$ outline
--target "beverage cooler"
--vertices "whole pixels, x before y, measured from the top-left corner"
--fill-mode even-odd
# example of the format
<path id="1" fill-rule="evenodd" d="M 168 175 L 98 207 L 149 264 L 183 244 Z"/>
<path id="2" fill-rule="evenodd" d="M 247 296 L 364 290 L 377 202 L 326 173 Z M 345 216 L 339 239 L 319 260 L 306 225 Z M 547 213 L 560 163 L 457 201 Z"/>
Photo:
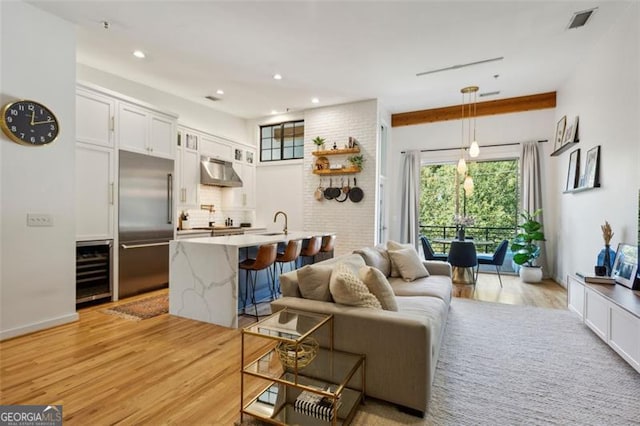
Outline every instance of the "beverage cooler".
<path id="1" fill-rule="evenodd" d="M 112 264 L 113 240 L 100 240 L 98 241 L 83 241 L 77 242 L 76 253 L 76 304 L 101 299 L 111 298 L 112 294 L 113 280 L 113 268 Z"/>

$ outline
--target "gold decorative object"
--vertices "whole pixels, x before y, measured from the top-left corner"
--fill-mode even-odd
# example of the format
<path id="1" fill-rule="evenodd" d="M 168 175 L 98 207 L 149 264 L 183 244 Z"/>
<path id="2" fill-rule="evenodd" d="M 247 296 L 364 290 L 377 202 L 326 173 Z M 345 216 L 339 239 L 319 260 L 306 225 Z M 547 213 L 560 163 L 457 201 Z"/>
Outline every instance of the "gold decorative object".
<path id="1" fill-rule="evenodd" d="M 602 233 L 605 245 L 608 246 L 610 245 L 610 242 L 614 234 L 610 225 L 607 220 L 606 222 L 605 220 L 605 224 L 601 226 Z"/>
<path id="2" fill-rule="evenodd" d="M 292 368 L 296 368 L 296 357 L 297 359 L 297 368 L 303 368 L 311 363 L 317 354 L 319 347 L 318 343 L 313 337 L 309 337 L 297 345 L 297 352 L 295 343 L 281 342 L 276 345 L 276 352 L 277 352 L 281 362 L 285 367 Z"/>

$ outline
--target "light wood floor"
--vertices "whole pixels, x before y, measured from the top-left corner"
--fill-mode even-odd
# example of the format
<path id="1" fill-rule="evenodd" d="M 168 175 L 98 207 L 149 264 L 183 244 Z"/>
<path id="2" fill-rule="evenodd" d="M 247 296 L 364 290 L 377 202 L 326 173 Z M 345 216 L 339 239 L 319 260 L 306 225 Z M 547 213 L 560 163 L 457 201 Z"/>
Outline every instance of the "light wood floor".
<path id="1" fill-rule="evenodd" d="M 78 322 L 0 342 L 0 404 L 63 404 L 64 424 L 75 425 L 134 424 L 231 425 L 239 419 L 240 371 L 240 331 L 166 315 L 140 321 L 127 320 L 101 312 L 114 303 L 82 309 Z M 566 291 L 553 281 L 535 285 L 521 283 L 517 277 L 503 277 L 504 290 L 500 288 L 497 276 L 481 273 L 475 293 L 472 286 L 455 285 L 454 296 L 495 302 L 556 308 L 566 308 Z M 255 357 L 261 347 L 256 343 L 248 345 L 249 357 Z"/>

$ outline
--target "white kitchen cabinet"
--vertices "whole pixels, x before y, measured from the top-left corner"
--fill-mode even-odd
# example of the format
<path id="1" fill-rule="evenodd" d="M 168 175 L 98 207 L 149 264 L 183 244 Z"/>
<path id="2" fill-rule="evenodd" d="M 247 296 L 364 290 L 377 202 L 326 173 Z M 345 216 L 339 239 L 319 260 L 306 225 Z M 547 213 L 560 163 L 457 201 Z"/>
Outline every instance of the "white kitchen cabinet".
<path id="1" fill-rule="evenodd" d="M 578 314 L 581 319 L 585 318 L 584 317 L 584 308 L 585 294 L 584 285 L 574 277 L 569 276 L 567 281 L 568 303 L 568 308 Z"/>
<path id="2" fill-rule="evenodd" d="M 584 323 L 601 338 L 606 341 L 608 341 L 609 318 L 609 306 L 606 299 L 596 292 L 588 288 L 585 290 L 585 306 Z"/>
<path id="3" fill-rule="evenodd" d="M 175 121 L 173 117 L 152 111 L 148 109 L 125 102 L 120 102 L 118 110 L 118 119 L 117 126 L 119 147 L 126 150 L 145 154 L 174 159 Z"/>
<path id="4" fill-rule="evenodd" d="M 231 145 L 223 140 L 210 135 L 203 134 L 200 144 L 200 153 L 204 156 L 212 157 L 222 159 L 229 161 L 233 160 L 233 150 Z"/>
<path id="5" fill-rule="evenodd" d="M 198 204 L 198 187 L 200 180 L 200 175 L 199 154 L 197 150 L 197 144 L 193 145 L 196 149 L 190 149 L 186 143 L 187 139 L 191 140 L 195 136 L 194 140 L 198 141 L 199 135 L 185 128 L 179 127 L 178 132 L 181 143 L 176 152 L 176 159 L 177 197 L 178 205 L 182 207 L 196 207 Z"/>
<path id="6" fill-rule="evenodd" d="M 233 168 L 239 176 L 243 183 L 242 187 L 223 188 L 223 207 L 227 209 L 237 209 L 246 210 L 255 208 L 255 166 L 254 166 L 243 161 L 233 161 Z"/>
<path id="7" fill-rule="evenodd" d="M 114 148 L 114 132 L 115 100 L 89 89 L 78 87 L 76 91 L 76 140 L 79 142 Z"/>
<path id="8" fill-rule="evenodd" d="M 76 240 L 83 241 L 101 239 L 114 239 L 115 187 L 115 176 L 114 149 L 78 142 L 76 148 Z"/>

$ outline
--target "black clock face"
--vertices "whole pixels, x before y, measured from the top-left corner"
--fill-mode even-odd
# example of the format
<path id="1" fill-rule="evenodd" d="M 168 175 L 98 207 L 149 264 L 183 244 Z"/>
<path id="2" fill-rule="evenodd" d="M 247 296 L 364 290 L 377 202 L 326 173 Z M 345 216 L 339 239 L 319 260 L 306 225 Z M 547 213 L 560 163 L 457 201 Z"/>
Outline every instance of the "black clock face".
<path id="1" fill-rule="evenodd" d="M 5 134 L 12 140 L 23 145 L 45 145 L 54 141 L 58 135 L 59 131 L 59 125 L 56 117 L 48 108 L 37 102 L 25 100 L 9 103 L 3 108 L 0 126 Z"/>

